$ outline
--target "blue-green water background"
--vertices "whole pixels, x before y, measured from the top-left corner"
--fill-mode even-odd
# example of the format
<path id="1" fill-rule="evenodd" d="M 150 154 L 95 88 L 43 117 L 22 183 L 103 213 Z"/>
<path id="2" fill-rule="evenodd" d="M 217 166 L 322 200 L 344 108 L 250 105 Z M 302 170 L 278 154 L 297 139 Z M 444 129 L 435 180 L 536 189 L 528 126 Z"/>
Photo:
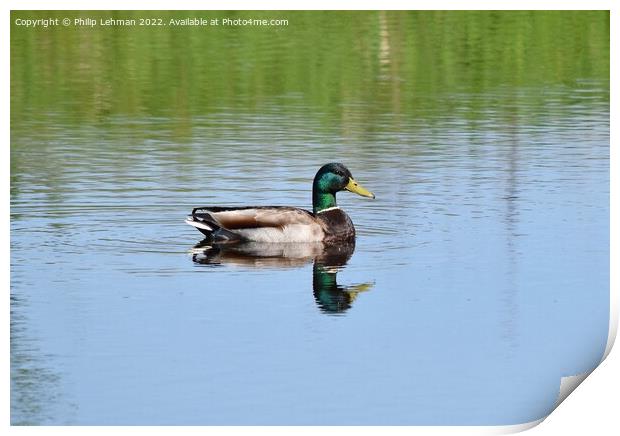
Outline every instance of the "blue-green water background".
<path id="1" fill-rule="evenodd" d="M 553 410 L 562 377 L 593 369 L 602 356 L 607 339 L 609 312 L 609 13 L 596 12 L 19 12 L 11 14 L 11 424 L 416 424 L 469 425 L 514 424 L 538 419 Z M 316 168 L 328 161 L 342 161 L 378 198 L 373 201 L 342 192 L 337 199 L 358 227 L 356 251 L 336 275 L 343 286 L 365 284 L 348 309 L 334 314 L 322 309 L 313 296 L 313 262 L 207 265 L 194 262 L 191 249 L 202 237 L 182 221 L 192 206 L 281 204 L 310 208 L 310 187 Z M 287 18 L 287 27 L 55 27 L 31 29 L 15 25 L 15 19 L 53 17 L 182 17 Z"/>

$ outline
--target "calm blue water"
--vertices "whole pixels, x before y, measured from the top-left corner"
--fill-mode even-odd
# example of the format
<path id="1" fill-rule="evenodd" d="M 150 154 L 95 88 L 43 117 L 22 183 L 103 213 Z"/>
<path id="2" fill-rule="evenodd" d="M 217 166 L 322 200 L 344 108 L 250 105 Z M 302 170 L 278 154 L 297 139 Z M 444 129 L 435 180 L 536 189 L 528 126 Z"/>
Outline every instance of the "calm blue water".
<path id="1" fill-rule="evenodd" d="M 22 141 L 39 141 L 49 149 L 45 162 L 31 151 L 13 150 L 19 160 L 37 160 L 40 170 L 14 178 L 12 204 L 12 423 L 63 424 L 512 424 L 534 420 L 550 412 L 558 394 L 560 377 L 593 369 L 602 355 L 607 337 L 609 306 L 608 116 L 605 107 L 576 105 L 556 116 L 552 102 L 536 124 L 499 118 L 490 110 L 486 121 L 472 126 L 457 112 L 432 126 L 410 122 L 392 130 L 388 116 L 384 130 L 350 139 L 333 132 L 314 134 L 311 121 L 280 112 L 274 102 L 259 117 L 222 112 L 208 118 L 194 119 L 195 131 L 178 152 L 168 141 L 166 119 L 115 119 L 113 132 L 90 127 L 68 133 L 60 124 L 45 136 L 23 132 Z M 377 194 L 374 201 L 341 192 L 338 199 L 358 227 L 357 245 L 350 261 L 337 272 L 338 285 L 364 287 L 343 312 L 324 311 L 313 296 L 313 257 L 300 261 L 195 263 L 200 234 L 182 222 L 191 206 L 206 204 L 286 204 L 310 207 L 310 184 L 316 168 L 330 160 L 345 161 L 357 179 Z M 120 141 L 136 125 L 151 131 L 151 139 Z M 45 179 L 57 164 L 65 167 L 55 180 L 63 189 L 55 189 Z M 275 142 L 276 152 L 260 153 L 267 137 Z M 234 119 L 239 128 L 229 132 L 224 126 Z"/>

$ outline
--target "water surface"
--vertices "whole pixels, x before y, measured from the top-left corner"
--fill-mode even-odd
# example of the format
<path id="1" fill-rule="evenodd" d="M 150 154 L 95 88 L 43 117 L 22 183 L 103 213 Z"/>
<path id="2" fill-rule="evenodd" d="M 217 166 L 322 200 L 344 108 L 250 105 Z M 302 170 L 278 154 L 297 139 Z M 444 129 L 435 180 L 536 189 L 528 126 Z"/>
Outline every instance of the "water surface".
<path id="1" fill-rule="evenodd" d="M 334 424 L 480 425 L 513 424 L 536 420 L 553 410 L 562 377 L 593 369 L 602 356 L 607 338 L 609 311 L 609 16 L 607 12 L 204 12 L 209 16 L 287 18 L 289 26 L 266 28 L 11 28 L 11 424 L 83 424 L 87 425 Z M 198 246 L 202 235 L 182 221 L 192 207 L 207 205 L 287 205 L 311 208 L 311 183 L 317 168 L 328 161 L 343 161 L 360 182 L 377 195 L 374 201 L 343 192 L 337 198 L 357 226 L 357 244 L 326 255 L 322 247 L 255 247 L 242 254 Z M 112 16 L 183 16 L 187 13 L 117 12 Z M 107 17 L 112 13 L 57 13 L 51 15 Z M 14 12 L 11 17 L 36 17 L 36 13 Z"/>

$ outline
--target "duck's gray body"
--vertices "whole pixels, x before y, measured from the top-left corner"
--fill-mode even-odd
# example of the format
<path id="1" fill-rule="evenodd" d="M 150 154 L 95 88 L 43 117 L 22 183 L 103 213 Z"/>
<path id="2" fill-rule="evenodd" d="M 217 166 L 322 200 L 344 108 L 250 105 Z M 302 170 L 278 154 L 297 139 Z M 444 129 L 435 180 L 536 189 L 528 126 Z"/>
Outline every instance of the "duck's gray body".
<path id="1" fill-rule="evenodd" d="M 315 214 L 304 209 L 281 206 L 263 206 L 259 207 L 207 207 L 195 208 L 187 218 L 186 223 L 195 227 L 209 239 L 216 243 L 257 242 L 271 243 L 302 242 L 322 242 L 351 241 L 355 239 L 355 229 L 349 216 L 341 209 L 336 207 L 323 210 Z"/>

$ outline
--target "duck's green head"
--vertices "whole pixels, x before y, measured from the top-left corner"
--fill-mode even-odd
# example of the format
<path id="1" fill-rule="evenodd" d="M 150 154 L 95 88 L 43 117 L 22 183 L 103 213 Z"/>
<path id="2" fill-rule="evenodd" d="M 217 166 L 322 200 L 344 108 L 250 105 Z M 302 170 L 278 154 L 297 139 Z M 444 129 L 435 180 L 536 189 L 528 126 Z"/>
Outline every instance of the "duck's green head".
<path id="1" fill-rule="evenodd" d="M 313 209 L 315 213 L 328 208 L 336 207 L 336 200 L 335 196 L 338 191 L 347 190 L 358 194 L 365 197 L 375 198 L 374 194 L 362 187 L 353 177 L 350 171 L 343 165 L 339 163 L 329 163 L 322 166 L 317 173 L 314 179 L 313 186 Z"/>

